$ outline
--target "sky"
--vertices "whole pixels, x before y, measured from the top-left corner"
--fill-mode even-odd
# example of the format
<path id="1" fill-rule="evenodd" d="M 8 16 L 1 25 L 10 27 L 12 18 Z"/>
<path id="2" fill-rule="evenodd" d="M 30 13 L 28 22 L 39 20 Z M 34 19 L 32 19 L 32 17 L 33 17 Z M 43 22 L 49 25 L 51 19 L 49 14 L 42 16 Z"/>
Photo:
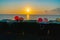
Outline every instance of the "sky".
<path id="1" fill-rule="evenodd" d="M 45 10 L 50 10 L 58 8 L 60 8 L 60 4 L 59 6 L 60 2 L 60 0 L 0 0 L 0 14 L 7 14 L 5 13 L 10 14 L 8 13 L 12 14 L 16 14 L 14 13 L 18 14 L 22 14 L 25 13 L 25 8 L 31 8 L 31 13 L 37 13 L 35 14 L 40 13 L 44 13 Z"/>

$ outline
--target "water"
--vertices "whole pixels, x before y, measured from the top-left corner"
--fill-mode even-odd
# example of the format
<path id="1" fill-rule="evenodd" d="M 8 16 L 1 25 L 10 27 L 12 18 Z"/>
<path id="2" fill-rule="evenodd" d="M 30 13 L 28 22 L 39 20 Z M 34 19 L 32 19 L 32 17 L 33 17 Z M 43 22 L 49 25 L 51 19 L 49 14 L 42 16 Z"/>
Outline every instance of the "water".
<path id="1" fill-rule="evenodd" d="M 0 14 L 0 20 L 3 19 L 14 19 L 14 16 L 20 16 L 25 18 L 26 20 L 26 15 L 22 15 L 16 14 Z"/>
<path id="2" fill-rule="evenodd" d="M 60 18 L 60 15 L 30 15 L 30 20 L 37 20 L 39 17 L 44 18 L 48 18 L 48 20 L 56 20 L 56 18 Z M 25 21 L 26 19 L 26 15 L 22 15 L 16 14 L 0 14 L 0 20 L 5 19 L 13 19 L 15 15 L 16 16 L 19 16 L 24 17 Z"/>

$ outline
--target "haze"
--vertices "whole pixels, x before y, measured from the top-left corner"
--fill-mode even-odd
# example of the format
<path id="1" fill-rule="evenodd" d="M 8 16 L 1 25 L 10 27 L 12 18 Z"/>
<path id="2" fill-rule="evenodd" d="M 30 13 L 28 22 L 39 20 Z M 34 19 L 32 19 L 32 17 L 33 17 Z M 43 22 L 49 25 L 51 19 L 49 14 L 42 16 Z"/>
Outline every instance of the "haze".
<path id="1" fill-rule="evenodd" d="M 41 14 L 47 15 L 47 13 L 46 12 L 54 9 L 60 8 L 60 4 L 59 6 L 60 2 L 60 0 L 0 0 L 0 14 L 25 14 L 26 12 L 25 8 L 29 7 L 30 8 L 32 9 L 30 10 L 32 15 L 33 14 L 36 15 L 34 14 L 40 15 L 38 14 L 43 15 Z M 51 15 L 55 13 L 50 13 L 48 12 L 48 14 L 52 14 Z M 60 13 L 60 9 L 59 12 L 56 12 L 57 14 Z"/>

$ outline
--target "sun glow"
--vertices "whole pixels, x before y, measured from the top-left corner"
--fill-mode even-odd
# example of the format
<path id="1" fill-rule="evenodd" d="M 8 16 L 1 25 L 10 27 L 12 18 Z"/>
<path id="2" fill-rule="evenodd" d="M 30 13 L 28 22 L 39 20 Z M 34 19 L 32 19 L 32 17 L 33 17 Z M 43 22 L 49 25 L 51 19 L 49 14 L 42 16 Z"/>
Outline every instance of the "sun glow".
<path id="1" fill-rule="evenodd" d="M 26 9 L 26 15 L 27 13 L 26 17 L 27 15 L 27 20 L 29 20 L 30 16 L 31 10 L 28 6 Z"/>
<path id="2" fill-rule="evenodd" d="M 32 8 L 30 6 L 26 6 L 25 8 L 24 6 L 24 14 L 26 14 L 26 19 L 29 20 L 30 20 L 30 16 L 32 13 Z"/>
<path id="3" fill-rule="evenodd" d="M 26 11 L 29 12 L 30 12 L 30 9 L 28 7 Z"/>

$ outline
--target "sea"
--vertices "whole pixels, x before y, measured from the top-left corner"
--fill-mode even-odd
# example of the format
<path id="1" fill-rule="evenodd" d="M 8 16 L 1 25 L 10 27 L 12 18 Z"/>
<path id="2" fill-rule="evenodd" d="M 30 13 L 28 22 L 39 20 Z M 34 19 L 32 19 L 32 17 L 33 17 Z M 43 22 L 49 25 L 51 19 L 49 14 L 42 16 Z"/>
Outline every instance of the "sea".
<path id="1" fill-rule="evenodd" d="M 38 18 L 47 18 L 49 20 L 56 20 L 56 18 L 60 18 L 60 15 L 30 15 L 30 20 L 38 20 Z M 0 20 L 5 19 L 14 19 L 15 16 L 23 17 L 26 21 L 27 18 L 26 15 L 16 14 L 0 14 Z"/>

